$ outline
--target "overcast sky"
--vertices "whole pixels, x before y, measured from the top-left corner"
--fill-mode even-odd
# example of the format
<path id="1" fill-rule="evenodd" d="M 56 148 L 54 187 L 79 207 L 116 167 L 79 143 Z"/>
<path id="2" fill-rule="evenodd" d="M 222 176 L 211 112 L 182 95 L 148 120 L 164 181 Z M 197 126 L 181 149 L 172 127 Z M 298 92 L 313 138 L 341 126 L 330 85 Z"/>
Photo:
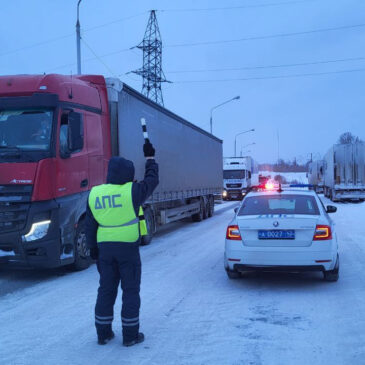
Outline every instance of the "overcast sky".
<path id="1" fill-rule="evenodd" d="M 166 107 L 199 126 L 208 130 L 210 108 L 239 94 L 241 98 L 214 111 L 213 133 L 224 140 L 224 156 L 233 156 L 234 136 L 238 133 L 255 127 L 255 132 L 242 135 L 237 140 L 238 154 L 242 145 L 257 143 L 247 148 L 259 162 L 272 162 L 278 158 L 291 159 L 295 157 L 304 162 L 311 153 L 320 158 L 343 131 L 350 131 L 365 140 L 365 52 L 364 48 L 365 30 L 365 0 L 194 0 L 176 1 L 140 0 L 136 1 L 118 0 L 82 0 L 80 10 L 82 35 L 85 42 L 82 46 L 82 72 L 116 76 L 139 91 L 142 83 L 138 76 L 125 74 L 142 66 L 142 52 L 138 49 L 126 50 L 140 42 L 143 37 L 150 9 L 158 9 L 157 15 L 164 46 L 163 53 L 163 68 L 167 78 L 173 82 L 162 87 Z M 2 0 L 0 30 L 1 43 L 0 66 L 1 74 L 42 73 L 76 73 L 75 25 L 77 0 Z M 321 30 L 330 28 L 342 29 L 259 39 L 265 36 Z M 286 76 L 318 73 L 322 75 L 292 77 Z M 219 42 L 243 38 L 257 38 L 233 42 Z M 218 41 L 214 44 L 192 45 L 194 43 Z"/>

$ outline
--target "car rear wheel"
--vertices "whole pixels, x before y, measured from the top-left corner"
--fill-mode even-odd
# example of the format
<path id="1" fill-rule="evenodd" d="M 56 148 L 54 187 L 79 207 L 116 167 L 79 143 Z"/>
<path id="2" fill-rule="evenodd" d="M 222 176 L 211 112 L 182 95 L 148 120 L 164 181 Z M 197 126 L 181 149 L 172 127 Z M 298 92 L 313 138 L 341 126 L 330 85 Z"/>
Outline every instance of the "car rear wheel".
<path id="1" fill-rule="evenodd" d="M 323 272 L 324 278 L 325 281 L 334 282 L 338 281 L 339 277 L 339 258 L 337 255 L 337 259 L 335 267 L 333 270 L 325 271 Z"/>
<path id="2" fill-rule="evenodd" d="M 241 277 L 241 274 L 240 273 L 236 271 L 232 271 L 228 269 L 226 269 L 226 272 L 229 279 L 237 279 Z"/>

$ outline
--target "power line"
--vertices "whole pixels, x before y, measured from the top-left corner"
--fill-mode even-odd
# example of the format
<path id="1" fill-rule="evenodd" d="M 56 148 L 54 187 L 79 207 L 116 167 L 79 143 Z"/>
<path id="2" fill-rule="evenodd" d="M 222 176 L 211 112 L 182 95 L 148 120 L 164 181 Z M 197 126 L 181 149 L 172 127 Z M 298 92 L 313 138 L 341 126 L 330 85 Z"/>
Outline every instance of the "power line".
<path id="1" fill-rule="evenodd" d="M 283 33 L 263 36 L 259 36 L 249 37 L 238 39 L 233 40 L 217 41 L 212 41 L 182 44 L 170 45 L 165 46 L 162 48 L 173 47 L 196 46 L 201 45 L 220 44 L 225 43 L 231 43 L 243 41 L 256 40 L 275 38 L 281 37 L 301 35 L 324 32 L 329 31 L 335 31 L 340 30 L 357 28 L 364 27 L 365 24 L 358 24 L 356 25 L 350 25 L 338 27 L 326 28 L 319 29 L 301 32 Z M 99 56 L 99 58 L 102 58 L 129 51 L 136 47 L 131 47 L 129 48 L 123 49 L 107 53 L 103 55 Z M 46 70 L 46 72 L 67 67 L 75 65 L 73 63 L 63 65 L 54 67 L 52 69 Z M 97 56 L 93 58 L 86 59 L 82 62 L 86 62 L 98 59 Z M 45 44 L 44 42 L 41 44 Z M 65 38 L 66 36 L 62 37 Z"/>
<path id="2" fill-rule="evenodd" d="M 82 38 L 82 41 L 85 45 L 94 55 L 97 60 L 99 60 L 100 63 L 103 64 L 106 69 L 115 77 L 117 77 L 116 75 L 110 67 L 103 61 L 89 45 L 85 40 L 86 39 Z"/>
<path id="3" fill-rule="evenodd" d="M 203 69 L 188 70 L 184 70 L 168 71 L 165 73 L 171 74 L 176 73 L 174 74 L 185 73 L 192 73 L 213 72 L 230 71 L 251 70 L 264 69 L 279 68 L 292 67 L 312 65 L 327 64 L 344 62 L 355 61 L 365 60 L 365 57 L 356 57 L 352 58 L 348 58 L 331 60 L 318 61 L 306 62 L 286 64 L 273 65 L 259 66 L 250 66 L 230 68 Z"/>
<path id="4" fill-rule="evenodd" d="M 118 19 L 105 23 L 91 27 L 87 28 L 85 28 L 83 32 L 87 32 L 114 24 L 132 19 L 133 19 L 142 15 L 145 15 L 149 13 L 148 11 L 144 11 L 144 12 L 139 13 L 131 16 Z"/>
<path id="5" fill-rule="evenodd" d="M 131 51 L 130 47 L 125 49 L 122 49 L 104 54 L 99 56 L 89 58 L 82 60 L 83 63 L 91 61 L 97 60 L 110 56 L 118 54 L 125 52 Z M 76 65 L 75 61 L 74 63 L 70 63 L 58 66 L 45 70 L 45 72 L 53 71 L 55 70 L 64 68 Z"/>
<path id="6" fill-rule="evenodd" d="M 269 35 L 259 36 L 247 37 L 236 39 L 225 40 L 217 41 L 207 41 L 191 43 L 185 43 L 166 45 L 165 48 L 193 46 L 212 45 L 217 44 L 232 43 L 245 41 L 256 40 L 268 39 L 284 37 L 289 37 L 294 36 L 311 34 L 325 32 L 342 30 L 353 29 L 363 27 L 365 27 L 365 23 L 362 24 L 350 25 L 335 27 L 318 29 L 306 31 L 285 33 L 281 33 Z"/>
<path id="7" fill-rule="evenodd" d="M 241 81 L 262 80 L 279 79 L 283 79 L 301 77 L 305 77 L 318 76 L 336 74 L 347 73 L 360 72 L 365 71 L 365 68 L 360 68 L 358 69 L 353 69 L 334 71 L 325 72 L 311 73 L 307 73 L 287 75 L 275 76 L 254 77 L 242 78 L 219 79 L 197 80 L 175 81 L 174 80 L 174 84 L 197 83 L 205 83 L 222 82 Z"/>
<path id="8" fill-rule="evenodd" d="M 317 0 L 299 0 L 295 1 L 284 1 L 272 3 L 262 4 L 248 5 L 238 6 L 224 7 L 202 8 L 198 8 L 176 9 L 165 9 L 157 10 L 160 12 L 195 12 L 212 11 L 233 10 L 245 9 L 256 8 L 260 8 L 276 6 L 285 5 L 292 5 L 301 3 L 305 3 L 319 1 Z"/>
<path id="9" fill-rule="evenodd" d="M 0 57 L 30 49 L 38 47 L 52 43 L 71 37 L 75 36 L 74 32 L 68 34 L 56 37 L 43 41 L 31 44 L 30 45 L 19 48 L 5 52 L 0 54 Z M 142 12 L 144 13 L 139 13 L 131 16 L 122 18 L 105 23 L 84 29 L 83 28 L 82 33 L 85 33 L 97 29 L 111 25 L 116 23 L 121 22 L 128 20 L 144 15 L 149 12 Z"/>

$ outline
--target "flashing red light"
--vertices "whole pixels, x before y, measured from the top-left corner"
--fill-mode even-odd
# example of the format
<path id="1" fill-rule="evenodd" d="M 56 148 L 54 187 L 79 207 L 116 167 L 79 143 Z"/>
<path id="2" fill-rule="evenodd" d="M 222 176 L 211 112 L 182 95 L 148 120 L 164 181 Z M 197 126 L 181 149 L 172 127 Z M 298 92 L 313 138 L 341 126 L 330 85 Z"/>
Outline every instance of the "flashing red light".
<path id="1" fill-rule="evenodd" d="M 271 182 L 267 182 L 265 185 L 265 189 L 268 190 L 273 190 L 274 188 L 274 184 Z"/>
<path id="2" fill-rule="evenodd" d="M 332 234 L 330 226 L 326 225 L 316 225 L 315 233 L 314 234 L 313 241 L 326 240 L 331 240 L 332 238 Z"/>
<path id="3" fill-rule="evenodd" d="M 226 235 L 226 239 L 233 240 L 242 240 L 239 229 L 240 228 L 236 225 L 231 225 L 227 227 Z"/>

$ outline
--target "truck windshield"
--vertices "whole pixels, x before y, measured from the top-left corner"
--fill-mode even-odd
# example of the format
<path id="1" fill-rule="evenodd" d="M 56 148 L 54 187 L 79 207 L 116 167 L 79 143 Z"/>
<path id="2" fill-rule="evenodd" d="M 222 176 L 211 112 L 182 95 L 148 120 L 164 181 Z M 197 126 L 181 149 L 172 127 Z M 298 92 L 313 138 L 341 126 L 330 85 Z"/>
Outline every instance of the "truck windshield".
<path id="1" fill-rule="evenodd" d="M 22 110 L 0 111 L 0 149 L 14 148 L 27 151 L 38 150 L 44 151 L 49 149 L 51 136 L 53 113 L 52 111 L 39 109 L 31 110 Z"/>
<path id="2" fill-rule="evenodd" d="M 239 216 L 252 215 L 261 215 L 284 214 L 294 214 L 315 215 L 319 215 L 319 210 L 314 197 L 302 195 L 268 195 L 248 197 L 244 200 L 238 214 Z"/>
<path id="3" fill-rule="evenodd" d="M 244 174 L 244 170 L 224 170 L 223 173 L 224 179 L 243 179 L 245 175 Z"/>

